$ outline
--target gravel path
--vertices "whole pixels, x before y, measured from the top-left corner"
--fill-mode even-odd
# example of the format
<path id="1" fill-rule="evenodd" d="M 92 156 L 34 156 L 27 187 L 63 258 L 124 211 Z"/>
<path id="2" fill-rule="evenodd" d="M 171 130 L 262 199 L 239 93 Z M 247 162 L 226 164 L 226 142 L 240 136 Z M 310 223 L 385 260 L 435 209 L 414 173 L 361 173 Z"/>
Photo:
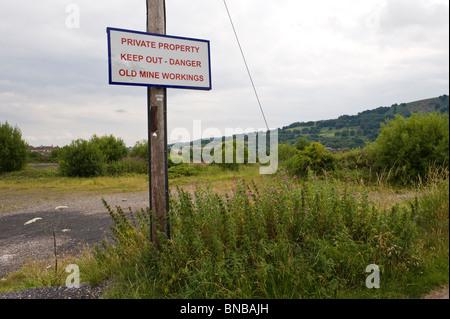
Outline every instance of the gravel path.
<path id="1" fill-rule="evenodd" d="M 36 288 L 16 291 L 0 294 L 0 299 L 101 299 L 101 295 L 104 289 L 104 285 L 101 285 L 93 287 L 86 285 L 81 284 L 79 288 L 69 288 L 64 286 L 58 287 L 50 287 Z"/>
<path id="2" fill-rule="evenodd" d="M 140 192 L 124 194 L 111 194 L 105 195 L 84 193 L 62 194 L 54 194 L 47 196 L 44 201 L 41 194 L 36 196 L 30 195 L 24 196 L 16 193 L 5 191 L 0 191 L 0 280 L 5 280 L 6 274 L 16 271 L 28 260 L 50 260 L 53 256 L 53 244 L 52 227 L 56 228 L 57 250 L 59 255 L 77 255 L 81 249 L 87 246 L 92 247 L 103 239 L 109 239 L 111 221 L 110 217 L 101 200 L 105 199 L 111 207 L 120 206 L 125 209 L 130 206 L 134 210 L 148 206 L 148 192 Z M 79 288 L 55 287 L 37 288 L 0 294 L 0 299 L 94 299 L 99 298 L 104 286 L 91 287 L 83 285 Z M 56 210 L 59 205 L 67 208 Z"/>

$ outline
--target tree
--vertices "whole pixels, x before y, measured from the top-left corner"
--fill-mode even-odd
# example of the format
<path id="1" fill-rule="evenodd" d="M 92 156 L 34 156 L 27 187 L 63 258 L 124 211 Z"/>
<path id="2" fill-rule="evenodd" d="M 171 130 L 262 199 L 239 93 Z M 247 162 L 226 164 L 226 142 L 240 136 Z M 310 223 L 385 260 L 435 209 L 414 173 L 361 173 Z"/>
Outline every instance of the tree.
<path id="1" fill-rule="evenodd" d="M 0 123 L 0 173 L 5 172 L 20 170 L 24 167 L 27 161 L 28 150 L 28 146 L 26 142 L 22 138 L 22 134 L 19 128 L 10 126 L 7 121 L 3 124 Z"/>
<path id="2" fill-rule="evenodd" d="M 301 151 L 305 149 L 305 148 L 311 144 L 305 137 L 301 137 L 294 143 L 294 147 L 298 150 Z"/>
<path id="3" fill-rule="evenodd" d="M 430 165 L 436 165 L 448 167 L 449 159 L 449 119 L 447 114 L 443 115 L 438 112 L 424 114 L 418 113 L 414 113 L 407 119 L 397 114 L 394 120 L 387 120 L 381 127 L 381 131 L 375 142 L 369 146 L 369 150 L 376 162 L 376 166 L 380 169 L 395 167 L 403 168 L 410 179 L 415 180 L 420 176 L 424 177 L 428 172 Z"/>
<path id="4" fill-rule="evenodd" d="M 61 171 L 64 176 L 75 177 L 91 177 L 104 175 L 106 168 L 106 161 L 104 155 L 97 144 L 80 139 L 74 141 L 69 145 L 62 148 L 60 152 L 59 161 L 59 166 Z"/>
<path id="5" fill-rule="evenodd" d="M 120 160 L 128 155 L 128 149 L 124 142 L 121 138 L 116 138 L 112 135 L 99 137 L 96 135 L 92 135 L 94 136 L 90 139 L 90 143 L 96 144 L 105 157 L 106 161 L 109 163 Z"/>

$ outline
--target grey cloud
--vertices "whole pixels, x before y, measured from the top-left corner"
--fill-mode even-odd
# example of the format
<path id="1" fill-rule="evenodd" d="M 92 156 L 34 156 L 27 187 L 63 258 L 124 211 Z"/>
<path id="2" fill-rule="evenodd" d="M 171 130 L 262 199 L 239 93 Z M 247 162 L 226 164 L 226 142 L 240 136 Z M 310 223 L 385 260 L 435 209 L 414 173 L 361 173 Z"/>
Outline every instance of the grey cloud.
<path id="1" fill-rule="evenodd" d="M 432 26 L 445 27 L 448 22 L 448 6 L 441 3 L 430 4 L 423 1 L 397 0 L 387 1 L 387 5 L 381 13 L 380 22 L 382 27 L 390 30 L 394 29 L 405 28 L 416 25 L 425 26 Z"/>

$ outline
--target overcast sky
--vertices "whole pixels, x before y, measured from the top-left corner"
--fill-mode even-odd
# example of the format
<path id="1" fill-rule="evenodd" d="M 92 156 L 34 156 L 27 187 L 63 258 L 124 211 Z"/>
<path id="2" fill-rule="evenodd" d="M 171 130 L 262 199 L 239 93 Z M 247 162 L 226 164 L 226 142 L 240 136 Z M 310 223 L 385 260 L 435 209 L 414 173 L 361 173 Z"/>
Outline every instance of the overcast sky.
<path id="1" fill-rule="evenodd" d="M 251 71 L 270 128 L 281 127 L 295 122 L 335 118 L 344 114 L 351 115 L 369 109 L 449 94 L 449 0 L 226 0 Z M 94 134 L 120 136 L 130 147 L 147 136 L 146 87 L 108 85 L 108 60 L 106 27 L 112 27 L 141 31 L 146 31 L 146 0 L 66 0 L 0 0 L 0 122 L 18 126 L 29 145 L 66 145 L 78 138 L 88 139 Z M 167 0 L 167 34 L 171 35 L 211 40 L 212 91 L 168 89 L 168 129 L 184 128 L 192 132 L 193 120 L 202 120 L 202 130 L 213 126 L 225 133 L 226 128 L 265 128 L 264 122 L 222 0 Z M 71 28 L 69 16 L 75 13 L 74 8 L 79 9 L 79 28 Z"/>

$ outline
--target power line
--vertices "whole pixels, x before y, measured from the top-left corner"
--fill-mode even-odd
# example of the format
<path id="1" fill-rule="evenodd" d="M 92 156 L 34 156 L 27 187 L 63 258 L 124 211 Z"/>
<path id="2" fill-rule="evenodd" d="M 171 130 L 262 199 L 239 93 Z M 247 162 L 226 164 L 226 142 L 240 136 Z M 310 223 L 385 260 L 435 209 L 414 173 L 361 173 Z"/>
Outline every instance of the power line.
<path id="1" fill-rule="evenodd" d="M 261 103 L 254 83 L 247 63 L 245 57 L 243 50 L 241 45 L 232 19 L 227 5 L 225 0 L 223 0 L 229 19 L 234 32 L 235 36 L 237 42 L 244 62 L 251 82 L 254 92 L 260 108 L 263 117 L 268 131 L 270 131 Z"/>

